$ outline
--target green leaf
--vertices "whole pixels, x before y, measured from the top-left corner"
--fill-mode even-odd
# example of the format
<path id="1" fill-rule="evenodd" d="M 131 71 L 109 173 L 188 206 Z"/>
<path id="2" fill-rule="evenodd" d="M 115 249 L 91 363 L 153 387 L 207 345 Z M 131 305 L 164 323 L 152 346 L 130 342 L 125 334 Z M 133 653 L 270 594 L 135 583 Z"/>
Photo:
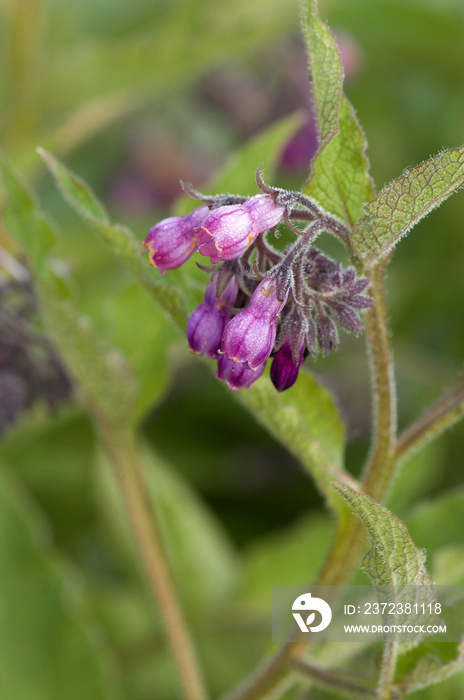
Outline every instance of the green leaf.
<path id="1" fill-rule="evenodd" d="M 132 273 L 148 290 L 179 327 L 184 328 L 186 323 L 186 314 L 181 295 L 177 290 L 150 276 L 148 260 L 143 254 L 141 244 L 127 227 L 117 224 L 110 223 L 107 212 L 86 183 L 62 164 L 54 156 L 42 149 L 37 149 L 48 167 L 65 199 L 84 221 L 91 225 L 104 242 L 108 244 L 117 257 L 129 268 Z"/>
<path id="2" fill-rule="evenodd" d="M 427 600 L 433 600 L 433 582 L 425 566 L 425 553 L 414 545 L 406 527 L 392 512 L 366 495 L 351 489 L 345 485 L 334 483 L 334 487 L 345 499 L 362 522 L 371 537 L 372 549 L 368 551 L 363 560 L 363 568 L 373 581 L 380 602 L 397 601 L 403 603 L 411 603 L 415 601 L 417 587 L 426 592 Z M 398 655 L 420 644 L 420 637 L 406 642 L 399 642 L 392 635 L 385 643 L 383 654 L 380 684 L 383 691 L 389 691 Z M 395 622 L 407 621 L 407 616 L 398 618 Z M 430 615 L 420 622 L 431 622 Z M 392 697 L 386 694 L 381 697 Z"/>
<path id="3" fill-rule="evenodd" d="M 464 184 L 464 147 L 446 150 L 436 156 L 405 172 L 402 176 L 385 186 L 373 201 L 366 205 L 364 209 L 365 213 L 357 223 L 352 235 L 352 241 L 355 252 L 364 263 L 370 265 L 388 256 L 396 244 L 411 228 Z"/>
<path id="4" fill-rule="evenodd" d="M 1 160 L 0 165 L 4 187 L 3 218 L 4 224 L 7 230 L 13 233 L 25 251 L 32 265 L 40 269 L 44 262 L 49 251 L 55 243 L 56 235 L 50 223 L 40 212 L 34 196 L 20 179 L 6 160 Z"/>
<path id="5" fill-rule="evenodd" d="M 421 644 L 401 657 L 398 662 L 395 685 L 394 686 L 399 698 L 407 697 L 413 692 L 441 682 L 463 669 L 464 665 L 464 642 L 430 642 Z M 462 620 L 462 609 L 460 612 Z"/>
<path id="6" fill-rule="evenodd" d="M 325 23 L 317 16 L 317 0 L 309 0 L 307 20 L 305 26 L 313 100 L 316 111 L 319 136 L 319 149 L 311 167 L 308 181 L 304 188 L 304 193 L 315 199 L 326 209 L 351 226 L 361 216 L 364 204 L 373 198 L 373 186 L 368 172 L 369 164 L 365 154 L 366 144 L 364 135 L 357 121 L 352 107 L 342 92 L 343 78 L 343 67 L 335 40 Z"/>
<path id="7" fill-rule="evenodd" d="M 235 151 L 218 175 L 208 186 L 202 189 L 203 193 L 212 195 L 224 193 L 239 194 L 243 196 L 250 195 L 258 191 L 255 174 L 259 165 L 263 162 L 263 178 L 272 185 L 272 179 L 278 164 L 281 152 L 285 144 L 302 122 L 302 114 L 298 112 L 278 121 L 260 132 Z M 200 203 L 188 196 L 184 196 L 176 206 L 176 214 L 185 215 Z"/>
<path id="8" fill-rule="evenodd" d="M 365 138 L 357 120 L 352 107 L 346 98 L 342 96 L 339 115 L 339 133 L 317 154 L 312 167 L 312 176 L 304 188 L 304 193 L 313 198 L 331 213 L 338 217 L 350 226 L 359 219 L 363 212 L 363 206 L 374 197 L 373 185 L 369 173 L 369 164 L 365 154 L 366 146 Z"/>
<path id="9" fill-rule="evenodd" d="M 102 203 L 99 202 L 94 194 L 82 179 L 72 173 L 55 158 L 49 153 L 39 147 L 37 150 L 54 176 L 63 195 L 70 205 L 85 218 L 94 221 L 100 221 L 103 223 L 109 223 L 109 217 Z"/>
<path id="10" fill-rule="evenodd" d="M 0 669 L 2 696 L 6 698 L 44 700 L 81 700 L 85 697 L 98 700 L 120 697 L 114 688 L 111 694 L 106 686 L 106 671 L 101 642 L 95 644 L 95 636 L 90 633 L 88 616 L 76 604 L 77 581 L 56 557 L 49 545 L 49 534 L 38 514 L 2 466 L 0 470 L 0 549 L 1 553 L 0 580 L 1 602 L 0 647 Z"/>
<path id="11" fill-rule="evenodd" d="M 436 440 L 430 442 L 421 450 L 410 456 L 405 467 L 401 468 L 394 480 L 385 505 L 402 519 L 404 513 L 410 513 L 410 509 L 436 489 L 440 483 L 441 477 L 441 467 L 444 458 L 443 454 L 445 445 L 441 442 Z M 413 533 L 409 528 L 409 520 L 405 516 L 405 522 L 414 542 L 418 543 Z"/>
<path id="12" fill-rule="evenodd" d="M 431 585 L 432 581 L 424 565 L 426 554 L 415 546 L 404 523 L 385 507 L 377 503 L 373 499 L 342 484 L 333 483 L 334 487 L 346 500 L 363 523 L 371 538 L 373 547 L 366 555 L 363 562 L 363 567 L 373 581 L 376 586 L 420 586 Z"/>
<path id="13" fill-rule="evenodd" d="M 427 548 L 427 552 L 431 555 L 443 548 L 450 545 L 462 545 L 463 539 L 462 534 L 464 530 L 464 487 L 443 494 L 435 500 L 418 505 L 406 519 L 408 530 L 413 538 L 419 545 Z"/>
<path id="14" fill-rule="evenodd" d="M 260 612 L 267 615 L 272 603 L 272 591 L 268 582 L 272 581 L 272 585 L 300 585 L 302 581 L 308 582 L 315 580 L 325 557 L 333 535 L 333 524 L 327 515 L 315 516 L 311 514 L 300 519 L 290 527 L 252 543 L 245 552 L 243 563 L 243 574 L 239 602 Z"/>
<path id="15" fill-rule="evenodd" d="M 309 60 L 313 101 L 316 111 L 319 136 L 319 151 L 323 150 L 339 131 L 338 117 L 342 93 L 343 77 L 343 68 L 340 55 L 334 38 L 326 24 L 318 17 L 317 0 L 308 0 L 306 10 L 307 14 L 303 29 L 305 34 Z"/>
<path id="16" fill-rule="evenodd" d="M 302 372 L 296 384 L 289 390 L 283 393 L 277 393 L 269 378 L 263 377 L 248 390 L 239 392 L 238 398 L 269 431 L 278 440 L 294 455 L 298 458 L 314 479 L 321 492 L 335 509 L 339 504 L 333 496 L 331 483 L 342 468 L 345 433 L 344 425 L 335 406 L 332 395 L 307 372 Z"/>
<path id="17" fill-rule="evenodd" d="M 98 337 L 89 319 L 80 315 L 69 301 L 59 299 L 49 285 L 43 281 L 38 284 L 39 295 L 43 314 L 48 328 L 57 346 L 71 373 L 76 380 L 88 407 L 95 418 L 109 424 L 112 429 L 125 432 L 133 422 L 137 389 L 133 370 L 125 359 L 117 350 L 107 347 Z"/>
<path id="18" fill-rule="evenodd" d="M 395 677 L 395 688 L 398 693 L 399 697 L 406 697 L 412 692 L 441 682 L 464 668 L 464 642 L 462 638 L 464 615 L 464 599 L 460 598 L 447 604 L 442 602 L 440 620 L 446 627 L 448 636 L 456 639 L 461 637 L 461 642 L 442 642 L 430 640 L 424 641 L 414 649 L 409 651 L 399 659 Z"/>
<path id="19" fill-rule="evenodd" d="M 434 581 L 436 585 L 446 585 L 451 586 L 457 585 L 464 586 L 464 544 L 456 544 L 454 545 L 446 545 L 440 549 L 431 557 L 432 561 L 431 569 Z"/>
<path id="20" fill-rule="evenodd" d="M 168 467 L 156 453 L 146 447 L 141 453 L 140 463 L 147 489 L 159 518 L 165 546 L 182 599 L 192 613 L 211 614 L 232 593 L 238 573 L 236 556 L 232 546 L 218 521 L 196 494 L 174 469 Z M 106 463 L 102 458 L 99 473 L 99 487 L 102 492 L 99 500 L 103 505 L 109 522 L 115 533 L 115 540 L 118 547 L 122 544 L 127 555 L 127 545 L 131 539 L 126 529 L 119 495 Z"/>
<path id="21" fill-rule="evenodd" d="M 141 418 L 160 401 L 165 394 L 170 384 L 171 374 L 169 363 L 169 350 L 176 334 L 175 329 L 160 308 L 153 304 L 153 300 L 144 288 L 133 282 L 116 294 L 112 295 L 106 306 L 107 331 L 111 344 L 120 349 L 131 365 L 137 378 L 137 383 L 139 388 L 136 405 L 136 417 Z"/>
<path id="22" fill-rule="evenodd" d="M 272 185 L 272 178 L 277 167 L 282 150 L 285 144 L 303 121 L 303 116 L 300 112 L 284 117 L 260 132 L 235 152 L 213 183 L 207 190 L 213 194 L 227 192 L 240 194 L 244 196 L 258 192 L 255 176 L 258 166 L 263 163 L 262 177 Z"/>
<path id="23" fill-rule="evenodd" d="M 136 394 L 135 380 L 131 368 L 124 358 L 114 349 L 106 347 L 98 338 L 89 320 L 81 316 L 68 299 L 64 299 L 59 295 L 54 275 L 49 266 L 37 267 L 36 262 L 41 258 L 31 258 L 34 268 L 34 280 L 39 298 L 42 312 L 51 335 L 68 367 L 78 384 L 94 416 L 99 416 L 117 430 L 125 429 L 133 419 Z M 43 251 L 49 243 L 47 226 L 36 225 L 46 221 L 35 201 L 30 197 L 18 179 L 4 165 L 4 172 L 9 172 L 9 186 L 5 210 L 7 214 L 12 211 L 21 211 L 26 204 L 25 213 L 20 217 L 11 217 L 10 233 L 21 241 L 30 240 L 35 236 L 39 239 L 36 246 Z"/>

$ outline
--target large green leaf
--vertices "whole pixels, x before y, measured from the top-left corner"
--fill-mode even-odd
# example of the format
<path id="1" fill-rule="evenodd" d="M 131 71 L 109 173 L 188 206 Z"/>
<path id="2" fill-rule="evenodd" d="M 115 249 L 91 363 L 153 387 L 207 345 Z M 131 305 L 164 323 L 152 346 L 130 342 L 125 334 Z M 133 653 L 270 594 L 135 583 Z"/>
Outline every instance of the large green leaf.
<path id="1" fill-rule="evenodd" d="M 55 557 L 49 543 L 49 535 L 40 517 L 2 466 L 0 470 L 0 548 L 1 554 L 0 577 L 0 672 L 2 697 L 18 700 L 59 700 L 63 699 L 80 700 L 85 697 L 99 700 L 120 697 L 114 688 L 110 694 L 105 677 L 104 651 L 90 631 L 91 620 L 76 604 L 75 595 L 76 579 Z"/>
<path id="2" fill-rule="evenodd" d="M 324 208 L 344 221 L 350 226 L 362 215 L 364 205 L 371 200 L 374 194 L 372 181 L 369 175 L 369 164 L 365 154 L 366 142 L 351 105 L 343 95 L 340 105 L 339 118 L 339 133 L 318 154 L 313 162 L 311 178 L 304 188 L 304 192 L 322 204 Z"/>
<path id="3" fill-rule="evenodd" d="M 238 399 L 241 403 L 251 410 L 256 419 L 264 425 L 274 437 L 296 456 L 312 476 L 320 490 L 332 506 L 337 507 L 337 501 L 333 496 L 333 491 L 330 484 L 335 478 L 339 478 L 342 467 L 345 435 L 345 429 L 331 394 L 307 372 L 302 372 L 296 384 L 289 390 L 283 393 L 277 393 L 269 378 L 263 377 L 248 390 L 239 392 Z"/>
<path id="4" fill-rule="evenodd" d="M 107 213 L 88 185 L 50 154 L 39 148 L 40 154 L 47 165 L 63 195 L 70 205 L 84 221 L 91 225 L 98 234 L 135 276 L 150 292 L 181 329 L 185 326 L 186 316 L 181 295 L 178 291 L 162 282 L 159 275 L 155 278 L 150 275 L 148 262 L 143 255 L 141 244 L 127 227 L 111 223 Z"/>
<path id="5" fill-rule="evenodd" d="M 427 547 L 428 556 L 433 562 L 434 581 L 439 585 L 461 584 L 462 580 L 462 534 L 464 526 L 464 489 L 443 494 L 433 501 L 419 505 L 406 520 L 409 531 L 415 542 Z M 464 648 L 461 642 L 424 642 L 414 649 L 407 652 L 398 661 L 395 683 L 402 698 L 416 690 L 441 682 L 464 667 Z M 457 601 L 456 607 L 444 608 L 441 616 L 448 625 L 463 619 L 462 601 Z"/>
<path id="6" fill-rule="evenodd" d="M 45 218 L 37 205 L 11 170 L 3 163 L 3 169 L 8 175 L 9 186 L 4 207 L 4 217 L 10 233 L 20 241 L 28 252 L 27 240 L 38 238 L 29 258 L 33 266 L 33 278 L 39 298 L 42 313 L 52 337 L 68 367 L 78 384 L 93 414 L 114 430 L 124 430 L 133 419 L 136 394 L 135 378 L 127 361 L 114 349 L 101 342 L 87 317 L 81 316 L 70 300 L 61 297 L 50 266 L 43 264 L 42 251 L 49 247 L 49 232 Z M 76 187 L 81 189 L 79 197 L 86 202 L 85 188 L 77 183 Z M 98 211 L 91 198 L 86 206 L 88 211 Z M 22 212 L 21 217 L 13 215 L 18 211 Z"/>
<path id="7" fill-rule="evenodd" d="M 373 198 L 373 187 L 368 173 L 369 165 L 365 154 L 366 142 L 353 110 L 342 91 L 343 81 L 343 68 L 335 40 L 325 23 L 318 17 L 316 0 L 308 0 L 308 13 L 305 25 L 313 101 L 317 117 L 319 140 L 319 150 L 311 166 L 308 182 L 303 189 L 305 193 L 316 200 L 326 209 L 351 226 L 361 216 L 363 205 Z"/>
<path id="8" fill-rule="evenodd" d="M 425 553 L 414 545 L 406 527 L 392 512 L 368 496 L 343 485 L 334 483 L 334 487 L 346 500 L 360 519 L 371 537 L 372 547 L 364 557 L 363 567 L 374 583 L 379 599 L 383 602 L 415 603 L 418 589 L 422 600 L 430 601 L 434 600 L 431 578 L 425 566 Z M 394 634 L 385 642 L 380 679 L 381 697 L 393 697 L 390 695 L 398 655 L 420 645 L 420 636 L 405 642 L 396 640 Z M 395 624 L 408 623 L 408 615 L 395 617 Z M 423 623 L 431 623 L 433 618 L 425 614 L 419 621 Z"/>
<path id="9" fill-rule="evenodd" d="M 307 13 L 303 27 L 306 39 L 309 61 L 313 102 L 316 111 L 319 137 L 319 151 L 323 150 L 339 131 L 338 117 L 342 95 L 343 75 L 343 68 L 340 55 L 337 48 L 336 42 L 328 27 L 318 15 L 317 0 L 308 0 L 305 8 Z"/>
<path id="10" fill-rule="evenodd" d="M 405 172 L 402 176 L 385 186 L 375 199 L 365 206 L 365 213 L 355 226 L 352 237 L 353 248 L 360 259 L 369 265 L 388 256 L 398 241 L 417 223 L 433 209 L 437 207 L 464 184 L 464 147 L 446 150 L 436 156 Z"/>

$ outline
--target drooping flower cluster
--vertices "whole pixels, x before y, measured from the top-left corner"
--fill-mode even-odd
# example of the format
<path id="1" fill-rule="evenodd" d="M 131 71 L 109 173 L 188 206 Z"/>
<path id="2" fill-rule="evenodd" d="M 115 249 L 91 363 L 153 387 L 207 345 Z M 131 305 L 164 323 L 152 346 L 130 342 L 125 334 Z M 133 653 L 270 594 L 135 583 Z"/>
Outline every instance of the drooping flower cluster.
<path id="1" fill-rule="evenodd" d="M 325 229 L 346 242 L 349 232 L 339 220 L 323 212 L 314 201 L 299 193 L 270 188 L 263 183 L 258 169 L 257 182 L 263 193 L 247 198 L 224 195 L 207 198 L 189 189 L 189 193 L 204 203 L 186 216 L 165 219 L 151 228 L 143 244 L 148 251 L 151 264 L 162 272 L 179 267 L 196 251 L 211 260 L 212 266 L 199 266 L 212 275 L 203 301 L 190 317 L 187 327 L 187 340 L 192 351 L 217 360 L 218 366 L 216 377 L 225 381 L 232 390 L 247 388 L 260 377 L 269 357 L 273 357 L 270 376 L 278 392 L 294 385 L 303 362 L 308 353 L 315 357 L 319 348 L 324 356 L 339 344 L 336 323 L 357 334 L 362 330 L 358 313 L 372 305 L 365 292 L 369 280 L 357 276 L 354 268 L 344 268 L 313 246 L 314 238 Z M 298 238 L 281 253 L 268 244 L 267 233 L 274 232 L 277 236 L 277 228 L 283 221 Z M 293 224 L 294 220 L 304 221 L 305 226 L 302 231 Z"/>

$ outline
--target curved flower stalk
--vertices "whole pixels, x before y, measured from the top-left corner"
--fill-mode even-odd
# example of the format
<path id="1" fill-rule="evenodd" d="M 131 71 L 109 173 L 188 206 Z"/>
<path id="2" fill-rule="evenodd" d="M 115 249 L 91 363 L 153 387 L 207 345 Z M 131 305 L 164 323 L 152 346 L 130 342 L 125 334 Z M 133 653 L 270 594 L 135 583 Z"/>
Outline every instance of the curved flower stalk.
<path id="1" fill-rule="evenodd" d="M 207 198 L 189 189 L 190 194 L 204 203 L 185 217 L 171 217 L 154 225 L 143 244 L 150 254 L 150 263 L 162 273 L 180 266 L 196 251 L 209 258 L 214 267 L 199 266 L 212 275 L 204 300 L 191 316 L 187 328 L 187 340 L 192 351 L 218 360 L 217 378 L 224 380 L 231 389 L 249 388 L 261 375 L 268 358 L 272 356 L 271 378 L 278 391 L 285 391 L 296 382 L 301 365 L 308 354 L 315 357 L 320 350 L 324 356 L 338 346 L 337 324 L 354 333 L 361 332 L 360 312 L 371 306 L 371 298 L 365 295 L 368 280 L 358 276 L 354 268 L 345 268 L 313 246 L 314 239 L 325 229 L 346 242 L 349 233 L 339 220 L 326 214 L 313 200 L 298 192 L 289 192 L 264 184 L 258 168 L 256 179 L 262 193 L 248 198 L 223 195 Z M 278 234 L 278 226 L 283 223 L 297 236 L 295 242 L 280 253 L 268 243 L 268 233 Z M 293 221 L 305 222 L 302 230 Z"/>

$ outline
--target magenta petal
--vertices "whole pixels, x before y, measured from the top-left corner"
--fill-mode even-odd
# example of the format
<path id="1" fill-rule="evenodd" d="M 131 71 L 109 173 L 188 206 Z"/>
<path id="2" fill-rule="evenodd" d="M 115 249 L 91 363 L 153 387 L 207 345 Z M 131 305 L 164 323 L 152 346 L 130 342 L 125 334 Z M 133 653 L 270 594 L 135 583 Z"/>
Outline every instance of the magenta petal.
<path id="1" fill-rule="evenodd" d="M 285 211 L 285 207 L 276 205 L 270 195 L 266 194 L 259 194 L 246 201 L 243 206 L 248 210 L 253 222 L 253 231 L 258 234 L 266 231 L 272 228 L 281 222 L 284 216 Z"/>
<path id="2" fill-rule="evenodd" d="M 298 364 L 294 363 L 292 355 L 291 343 L 290 338 L 287 338 L 284 343 L 278 351 L 274 353 L 273 361 L 271 366 L 270 375 L 272 381 L 276 389 L 281 392 L 291 387 L 295 383 L 298 376 L 299 370 L 304 359 L 304 342 L 302 342 L 300 350 Z"/>
<path id="3" fill-rule="evenodd" d="M 216 291 L 218 275 L 216 272 L 212 277 L 207 287 L 204 300 L 194 311 L 188 320 L 187 329 L 187 337 L 189 345 L 192 351 L 199 354 L 203 354 L 211 358 L 217 358 L 220 349 L 222 337 L 226 324 L 230 321 L 231 315 L 228 307 L 232 306 L 237 296 L 238 286 L 236 279 L 232 277 L 220 297 L 216 297 Z"/>
<path id="4" fill-rule="evenodd" d="M 262 375 L 266 362 L 264 362 L 254 370 L 249 369 L 246 365 L 233 361 L 220 354 L 218 361 L 218 368 L 215 377 L 226 382 L 228 387 L 233 390 L 239 390 L 245 388 L 249 388 Z"/>
<path id="5" fill-rule="evenodd" d="M 228 205 L 212 210 L 202 223 L 199 233 L 198 247 L 200 254 L 211 257 L 213 263 L 223 260 L 230 260 L 239 257 L 255 239 L 257 234 L 252 231 L 252 220 L 247 210 L 241 205 Z"/>
<path id="6" fill-rule="evenodd" d="M 214 273 L 206 289 L 204 302 L 211 308 L 215 306 L 223 310 L 228 306 L 233 306 L 236 300 L 238 289 L 238 283 L 235 277 L 231 277 L 220 297 L 216 297 L 216 293 L 218 274 Z"/>
<path id="7" fill-rule="evenodd" d="M 203 302 L 192 314 L 188 320 L 187 329 L 187 337 L 189 345 L 192 351 L 199 354 L 203 354 L 211 358 L 217 358 L 224 329 L 229 317 L 222 314 L 216 307 L 210 308 Z"/>
<path id="8" fill-rule="evenodd" d="M 254 292 L 247 308 L 252 312 L 255 317 L 266 316 L 277 316 L 285 304 L 288 296 L 288 292 L 282 302 L 279 302 L 276 295 L 276 280 L 273 278 L 265 278 L 260 283 Z"/>
<path id="9" fill-rule="evenodd" d="M 276 319 L 267 317 L 255 318 L 251 312 L 247 309 L 236 315 L 226 326 L 222 340 L 221 350 L 230 360 L 246 363 L 250 369 L 255 369 L 267 359 L 272 351 L 276 334 Z"/>
<path id="10" fill-rule="evenodd" d="M 166 218 L 151 228 L 143 244 L 149 253 L 150 263 L 163 274 L 165 270 L 178 268 L 187 261 L 190 256 L 195 252 L 198 238 L 195 232 L 195 223 L 203 219 L 209 211 L 208 207 L 204 206 L 196 209 L 187 216 L 173 217 Z"/>

